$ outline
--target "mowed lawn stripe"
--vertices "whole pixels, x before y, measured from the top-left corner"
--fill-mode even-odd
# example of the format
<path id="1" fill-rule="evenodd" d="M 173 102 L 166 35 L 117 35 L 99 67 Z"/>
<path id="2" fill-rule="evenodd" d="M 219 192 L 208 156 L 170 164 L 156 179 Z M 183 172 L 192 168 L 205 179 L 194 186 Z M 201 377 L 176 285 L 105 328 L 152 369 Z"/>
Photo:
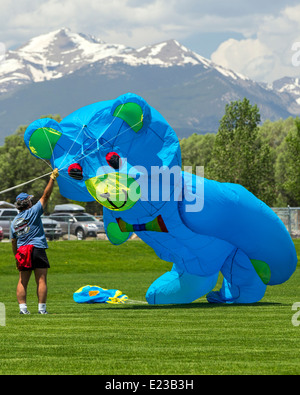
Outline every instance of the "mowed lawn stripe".
<path id="1" fill-rule="evenodd" d="M 28 298 L 29 316 L 20 316 L 15 296 L 15 290 L 18 274 L 15 268 L 9 243 L 0 243 L 0 301 L 6 305 L 6 326 L 0 327 L 0 374 L 114 374 L 118 375 L 171 374 L 300 374 L 299 327 L 292 325 L 292 304 L 300 302 L 299 283 L 299 268 L 288 282 L 282 285 L 268 288 L 264 300 L 254 305 L 209 305 L 204 297 L 189 305 L 151 306 L 145 303 L 145 294 L 149 286 L 158 276 L 171 269 L 173 264 L 159 260 L 151 249 L 141 241 L 131 241 L 119 247 L 112 246 L 107 241 L 89 241 L 51 242 L 48 254 L 50 260 L 48 309 L 50 314 L 46 316 L 38 316 L 34 277 L 30 281 Z M 138 302 L 121 305 L 78 305 L 73 300 L 73 292 L 87 284 L 119 289 L 131 299 Z M 295 244 L 299 255 L 300 242 L 296 239 Z"/>

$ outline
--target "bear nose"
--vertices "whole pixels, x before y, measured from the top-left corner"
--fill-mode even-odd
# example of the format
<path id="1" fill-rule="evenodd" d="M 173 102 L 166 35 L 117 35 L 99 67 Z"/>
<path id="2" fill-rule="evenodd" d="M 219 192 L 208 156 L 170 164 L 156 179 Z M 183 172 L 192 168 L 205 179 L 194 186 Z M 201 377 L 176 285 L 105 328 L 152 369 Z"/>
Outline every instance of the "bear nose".
<path id="1" fill-rule="evenodd" d="M 94 198 L 98 202 L 109 209 L 114 210 L 127 210 L 134 206 L 134 205 L 141 197 L 140 185 L 136 182 L 134 178 L 130 177 L 126 174 L 117 173 L 110 173 L 91 178 L 85 181 L 85 184 L 89 192 Z"/>

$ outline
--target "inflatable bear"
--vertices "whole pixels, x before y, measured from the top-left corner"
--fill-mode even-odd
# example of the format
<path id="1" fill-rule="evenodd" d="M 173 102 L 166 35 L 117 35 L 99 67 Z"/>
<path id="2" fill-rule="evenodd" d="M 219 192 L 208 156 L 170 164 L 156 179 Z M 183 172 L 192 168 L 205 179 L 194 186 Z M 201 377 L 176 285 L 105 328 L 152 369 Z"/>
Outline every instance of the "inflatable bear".
<path id="1" fill-rule="evenodd" d="M 53 168 L 59 168 L 58 185 L 63 196 L 76 201 L 98 201 L 102 206 L 106 233 L 111 243 L 118 245 L 126 241 L 134 232 L 155 251 L 160 259 L 173 263 L 172 270 L 159 277 L 148 289 L 146 297 L 149 304 L 169 304 L 190 303 L 205 295 L 210 303 L 254 303 L 262 299 L 268 285 L 280 284 L 288 280 L 296 269 L 297 259 L 294 245 L 285 226 L 271 209 L 242 186 L 237 184 L 216 182 L 181 170 L 181 154 L 179 141 L 174 131 L 165 119 L 141 97 L 128 93 L 116 99 L 92 104 L 75 111 L 60 122 L 47 118 L 37 120 L 28 127 L 24 136 L 25 144 L 34 156 L 50 161 Z M 224 277 L 220 291 L 214 291 L 220 271 Z"/>

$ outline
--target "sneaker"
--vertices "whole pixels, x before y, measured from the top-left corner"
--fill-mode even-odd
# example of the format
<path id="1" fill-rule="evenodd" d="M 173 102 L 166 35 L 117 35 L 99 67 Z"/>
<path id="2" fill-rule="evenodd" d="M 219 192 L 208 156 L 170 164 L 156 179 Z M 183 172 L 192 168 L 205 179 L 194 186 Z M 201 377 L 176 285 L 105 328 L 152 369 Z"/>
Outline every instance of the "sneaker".
<path id="1" fill-rule="evenodd" d="M 24 315 L 28 315 L 31 313 L 27 310 L 25 311 L 21 310 L 20 313 L 21 315 L 26 314 Z"/>
<path id="2" fill-rule="evenodd" d="M 47 314 L 49 313 L 45 310 L 46 311 L 39 311 L 38 314 Z"/>

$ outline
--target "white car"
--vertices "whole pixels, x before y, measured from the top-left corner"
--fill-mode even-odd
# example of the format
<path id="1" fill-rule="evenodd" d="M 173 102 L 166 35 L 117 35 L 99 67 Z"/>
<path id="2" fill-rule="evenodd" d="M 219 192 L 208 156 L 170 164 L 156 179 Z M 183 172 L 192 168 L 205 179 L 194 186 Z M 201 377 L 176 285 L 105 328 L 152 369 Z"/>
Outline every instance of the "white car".
<path id="1" fill-rule="evenodd" d="M 61 228 L 63 234 L 69 234 L 76 235 L 79 240 L 81 240 L 89 236 L 93 237 L 97 237 L 98 233 L 104 233 L 104 224 L 102 221 L 98 221 L 95 217 L 89 214 L 85 213 L 69 213 L 57 212 L 50 215 L 49 218 L 54 220 L 60 223 Z"/>
<path id="2" fill-rule="evenodd" d="M 57 240 L 62 234 L 62 230 L 59 222 L 56 221 L 45 216 L 43 216 L 41 217 L 44 230 L 46 237 L 50 240 Z"/>
<path id="3" fill-rule="evenodd" d="M 9 238 L 10 236 L 10 227 L 13 220 L 19 212 L 16 208 L 5 208 L 1 209 L 0 207 L 0 227 L 2 227 L 3 233 L 3 237 L 5 237 Z"/>

